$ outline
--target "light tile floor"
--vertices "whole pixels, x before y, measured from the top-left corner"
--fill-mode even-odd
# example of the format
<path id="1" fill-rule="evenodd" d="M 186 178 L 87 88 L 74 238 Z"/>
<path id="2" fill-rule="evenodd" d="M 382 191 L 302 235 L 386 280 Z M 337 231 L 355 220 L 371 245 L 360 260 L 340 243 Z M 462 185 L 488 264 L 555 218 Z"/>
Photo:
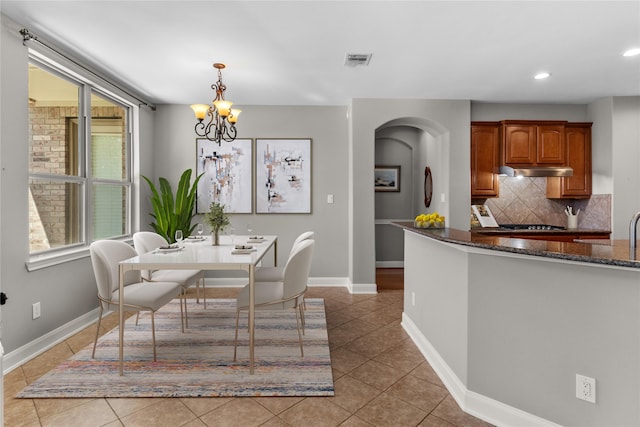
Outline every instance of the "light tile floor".
<path id="1" fill-rule="evenodd" d="M 382 291 L 375 295 L 352 295 L 344 288 L 313 287 L 307 293 L 307 297 L 324 298 L 325 302 L 335 388 L 335 397 L 193 398 L 45 399 L 13 399 L 14 395 L 25 386 L 57 365 L 94 340 L 95 326 L 89 327 L 11 372 L 4 379 L 5 403 L 5 425 L 13 427 L 24 426 L 158 426 L 247 426 L 350 426 L 422 426 L 427 427 L 484 426 L 488 424 L 461 411 L 433 370 L 400 325 L 403 306 L 403 290 Z M 234 297 L 239 288 L 210 288 L 207 295 L 211 298 Z M 102 334 L 117 325 L 117 316 L 111 315 L 102 324 Z"/>

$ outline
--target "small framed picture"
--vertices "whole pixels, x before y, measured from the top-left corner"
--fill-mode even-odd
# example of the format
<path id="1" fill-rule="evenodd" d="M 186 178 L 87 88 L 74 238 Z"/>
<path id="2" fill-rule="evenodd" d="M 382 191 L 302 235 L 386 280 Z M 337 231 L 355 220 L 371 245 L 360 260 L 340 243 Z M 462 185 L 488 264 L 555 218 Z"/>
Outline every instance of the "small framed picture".
<path id="1" fill-rule="evenodd" d="M 401 166 L 390 166 L 376 165 L 374 171 L 374 188 L 376 192 L 400 192 L 400 174 Z"/>
<path id="2" fill-rule="evenodd" d="M 488 206 L 484 205 L 472 205 L 472 210 L 475 216 L 482 227 L 499 227 L 493 215 Z"/>

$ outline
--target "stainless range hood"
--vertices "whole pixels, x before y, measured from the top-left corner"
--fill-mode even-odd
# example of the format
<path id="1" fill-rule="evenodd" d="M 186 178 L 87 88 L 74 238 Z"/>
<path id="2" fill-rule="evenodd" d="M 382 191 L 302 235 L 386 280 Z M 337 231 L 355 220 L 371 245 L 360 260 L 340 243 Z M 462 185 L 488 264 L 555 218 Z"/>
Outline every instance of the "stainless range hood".
<path id="1" fill-rule="evenodd" d="M 523 176 L 524 177 L 568 177 L 573 176 L 573 170 L 571 167 L 559 166 L 535 167 L 519 167 L 499 166 L 499 175 L 511 177 Z"/>

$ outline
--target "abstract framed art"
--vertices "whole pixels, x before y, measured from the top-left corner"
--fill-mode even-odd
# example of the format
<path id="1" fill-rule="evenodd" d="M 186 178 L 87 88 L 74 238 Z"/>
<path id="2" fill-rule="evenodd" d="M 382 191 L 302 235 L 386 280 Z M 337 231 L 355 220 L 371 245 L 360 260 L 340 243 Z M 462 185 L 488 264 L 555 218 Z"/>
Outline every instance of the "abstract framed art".
<path id="1" fill-rule="evenodd" d="M 256 143 L 256 213 L 311 213 L 311 139 L 277 139 L 257 138 Z"/>
<path id="2" fill-rule="evenodd" d="M 216 143 L 204 138 L 197 138 L 196 147 L 197 174 L 205 173 L 198 183 L 196 209 L 196 213 L 204 213 L 209 211 L 209 207 L 212 202 L 218 202 L 225 205 L 225 211 L 229 213 L 252 213 L 253 208 L 252 204 L 253 180 L 252 172 L 253 156 L 253 139 L 237 139 L 231 142 L 225 142 L 220 146 Z"/>

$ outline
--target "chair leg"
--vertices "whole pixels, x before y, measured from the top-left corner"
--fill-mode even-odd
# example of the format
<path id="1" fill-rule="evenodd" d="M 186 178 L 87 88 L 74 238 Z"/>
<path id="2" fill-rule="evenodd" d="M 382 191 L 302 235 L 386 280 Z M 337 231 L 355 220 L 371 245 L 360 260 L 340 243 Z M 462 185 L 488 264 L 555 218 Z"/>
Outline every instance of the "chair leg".
<path id="1" fill-rule="evenodd" d="M 92 354 L 92 358 L 95 358 L 95 353 L 97 342 L 99 336 L 101 321 L 103 312 L 103 308 L 102 301 L 100 301 L 100 307 L 98 320 L 97 324 L 96 333 Z"/>
<path id="2" fill-rule="evenodd" d="M 188 327 L 188 322 L 187 303 L 187 293 L 186 295 L 187 289 L 185 288 L 183 288 L 182 293 L 182 299 L 184 302 L 184 325 L 187 329 Z M 181 306 L 181 312 L 182 310 L 182 304 Z"/>
<path id="3" fill-rule="evenodd" d="M 237 353 L 238 338 L 239 320 L 239 315 L 240 311 L 238 310 L 236 310 L 236 325 L 235 334 L 234 353 L 234 362 L 236 361 Z"/>
<path id="4" fill-rule="evenodd" d="M 155 312 L 151 311 L 152 335 L 153 349 L 153 359 L 155 363 L 157 361 L 156 354 L 155 330 L 154 313 Z"/>
<path id="5" fill-rule="evenodd" d="M 200 280 L 201 280 L 202 289 L 203 295 L 203 302 L 204 308 L 206 311 L 206 289 L 205 284 L 204 273 L 203 275 Z"/>
<path id="6" fill-rule="evenodd" d="M 136 314 L 136 326 L 138 326 L 139 316 L 140 311 L 137 311 Z"/>
<path id="7" fill-rule="evenodd" d="M 302 330 L 302 334 L 305 335 L 305 325 L 306 327 L 304 312 L 304 306 L 302 305 L 298 305 L 297 308 L 300 314 L 301 320 Z"/>
<path id="8" fill-rule="evenodd" d="M 302 336 L 301 331 L 301 324 L 299 316 L 299 311 L 297 307 L 296 306 L 295 310 L 296 316 L 297 330 L 298 334 L 300 347 L 301 353 L 301 357 L 304 357 L 303 346 Z"/>
<path id="9" fill-rule="evenodd" d="M 183 290 L 180 296 L 179 295 L 180 308 L 181 324 L 183 333 L 185 332 L 185 328 L 186 308 L 186 299 L 182 297 L 184 297 L 184 288 Z M 183 300 L 185 303 L 185 307 L 183 311 L 183 308 Z"/>

